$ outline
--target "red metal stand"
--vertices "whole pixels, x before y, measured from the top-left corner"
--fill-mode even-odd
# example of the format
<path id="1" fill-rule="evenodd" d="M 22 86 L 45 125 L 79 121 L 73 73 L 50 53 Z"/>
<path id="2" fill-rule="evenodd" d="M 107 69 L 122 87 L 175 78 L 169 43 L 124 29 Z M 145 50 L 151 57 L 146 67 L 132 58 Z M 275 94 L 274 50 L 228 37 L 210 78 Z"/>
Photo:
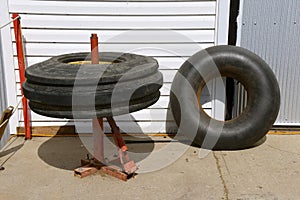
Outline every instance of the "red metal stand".
<path id="1" fill-rule="evenodd" d="M 92 34 L 90 38 L 91 46 L 91 63 L 94 64 L 99 64 L 99 53 L 98 42 L 98 38 L 97 34 Z"/>
<path id="2" fill-rule="evenodd" d="M 21 88 L 22 96 L 23 96 L 22 85 L 25 81 L 25 63 L 24 52 L 22 34 L 21 30 L 20 17 L 13 22 L 14 26 L 14 30 L 16 43 L 17 55 L 18 59 L 18 63 L 20 79 Z M 24 119 L 25 135 L 25 139 L 30 139 L 32 138 L 31 131 L 30 117 L 30 113 L 27 100 L 25 97 L 23 97 L 22 98 L 23 113 Z M 17 14 L 13 14 L 12 17 L 14 19 L 20 16 Z"/>
<path id="3" fill-rule="evenodd" d="M 103 136 L 104 132 L 103 131 L 103 119 L 101 118 L 97 119 L 93 119 L 92 123 L 93 131 L 94 151 L 94 157 L 99 161 L 103 163 L 104 163 L 104 161 Z M 98 38 L 97 34 L 92 34 L 90 38 L 91 48 L 91 64 L 99 64 L 99 53 L 98 42 Z"/>
<path id="4" fill-rule="evenodd" d="M 130 174 L 134 173 L 137 169 L 137 168 L 134 162 L 132 160 L 131 162 L 127 153 L 128 149 L 121 135 L 120 130 L 113 118 L 114 117 L 107 117 L 107 120 L 111 128 L 112 133 L 115 143 L 119 149 L 119 158 L 120 162 L 122 165 L 126 174 Z M 123 157 L 123 155 L 126 161 L 127 162 L 124 162 Z"/>
<path id="5" fill-rule="evenodd" d="M 78 176 L 82 178 L 87 176 L 93 174 L 99 170 L 107 174 L 122 180 L 127 181 L 131 177 L 132 177 L 137 169 L 137 167 L 134 162 L 135 161 L 130 161 L 129 157 L 127 153 L 128 149 L 121 135 L 120 130 L 115 121 L 112 117 L 107 117 L 107 120 L 111 128 L 113 137 L 116 145 L 118 148 L 119 158 L 119 162 L 122 167 L 114 166 L 113 165 L 107 166 L 105 165 L 104 152 L 104 142 L 103 119 L 101 118 L 92 120 L 93 126 L 94 158 L 90 159 L 89 158 L 81 160 L 81 167 L 74 170 L 74 175 Z M 98 38 L 96 34 L 92 34 L 91 39 L 91 48 L 92 56 L 91 54 L 92 64 L 99 64 Z"/>
<path id="6" fill-rule="evenodd" d="M 104 137 L 103 124 L 103 120 L 101 119 L 93 119 L 92 121 L 93 133 L 94 151 L 94 157 L 100 162 L 104 163 L 104 146 L 102 145 L 104 142 Z"/>

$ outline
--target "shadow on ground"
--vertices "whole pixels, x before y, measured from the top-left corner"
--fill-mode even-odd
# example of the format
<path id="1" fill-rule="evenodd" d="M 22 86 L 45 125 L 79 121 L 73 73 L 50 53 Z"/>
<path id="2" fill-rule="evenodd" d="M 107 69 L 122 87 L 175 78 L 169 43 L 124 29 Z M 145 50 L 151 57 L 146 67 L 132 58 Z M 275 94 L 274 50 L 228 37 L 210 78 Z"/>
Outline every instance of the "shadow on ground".
<path id="1" fill-rule="evenodd" d="M 0 164 L 0 171 L 4 170 L 5 169 L 4 166 L 7 161 L 17 152 L 24 146 L 24 141 L 23 143 L 16 146 L 10 147 L 12 145 L 8 145 L 5 149 L 0 152 L 0 158 L 4 157 L 4 161 L 1 161 Z"/>
<path id="2" fill-rule="evenodd" d="M 51 138 L 40 146 L 38 150 L 38 156 L 45 162 L 51 166 L 62 169 L 68 170 L 72 170 L 80 166 L 80 160 L 88 156 L 89 158 L 93 157 L 93 139 L 92 134 L 81 135 L 77 137 L 75 136 L 73 137 L 61 136 L 65 134 L 60 130 L 60 136 L 55 136 Z M 128 135 L 123 137 L 129 149 L 128 153 L 131 160 L 138 162 L 146 158 L 154 149 L 154 141 L 146 135 L 141 136 L 142 132 L 141 128 L 137 124 L 134 128 L 140 132 L 139 136 L 135 137 L 134 134 Z M 116 147 L 113 142 L 113 137 L 105 135 L 104 140 L 104 150 L 105 156 L 108 160 L 112 160 L 117 158 L 118 152 Z"/>
<path id="3" fill-rule="evenodd" d="M 25 144 L 21 144 L 19 145 L 18 145 L 14 147 L 10 148 L 6 150 L 1 151 L 0 154 L 0 158 L 12 153 L 14 153 L 21 149 L 24 145 Z"/>

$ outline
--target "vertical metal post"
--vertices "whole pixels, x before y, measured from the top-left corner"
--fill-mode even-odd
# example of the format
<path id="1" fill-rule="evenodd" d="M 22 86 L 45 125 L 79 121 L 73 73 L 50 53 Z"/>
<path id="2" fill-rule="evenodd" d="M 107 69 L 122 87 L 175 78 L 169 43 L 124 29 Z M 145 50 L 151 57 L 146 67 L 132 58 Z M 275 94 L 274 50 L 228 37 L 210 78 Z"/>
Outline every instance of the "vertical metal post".
<path id="1" fill-rule="evenodd" d="M 13 19 L 18 18 L 18 19 L 13 22 L 14 26 L 14 30 L 16 43 L 17 55 L 18 59 L 18 63 L 20 79 L 21 88 L 22 96 L 23 96 L 22 85 L 25 81 L 25 63 L 24 52 L 22 35 L 21 28 L 20 20 L 19 15 L 15 13 L 15 14 L 12 15 Z M 25 139 L 30 139 L 32 138 L 31 131 L 30 118 L 30 114 L 27 100 L 25 97 L 22 97 L 23 114 L 24 118 L 25 135 Z"/>
<path id="2" fill-rule="evenodd" d="M 98 38 L 97 34 L 92 34 L 90 39 L 91 43 L 91 60 L 92 64 L 99 64 L 99 53 L 98 42 Z"/>
<path id="3" fill-rule="evenodd" d="M 104 138 L 103 133 L 104 135 L 103 128 L 103 121 L 102 119 L 98 119 L 94 118 L 92 121 L 93 131 L 93 135 L 94 153 L 94 158 L 102 163 L 104 163 Z"/>
<path id="4" fill-rule="evenodd" d="M 74 170 L 74 175 L 84 177 L 94 173 L 100 169 L 105 173 L 115 177 L 124 181 L 127 181 L 127 179 L 134 176 L 134 172 L 137 170 L 137 166 L 135 165 L 134 161 L 130 161 L 127 153 L 128 149 L 121 135 L 120 130 L 113 118 L 114 117 L 106 117 L 109 124 L 111 126 L 112 132 L 116 145 L 119 149 L 119 157 L 120 163 L 123 167 L 121 168 L 117 166 L 104 166 L 105 162 L 104 161 L 104 143 L 103 118 L 95 118 L 92 120 L 93 130 L 94 154 L 94 159 L 83 159 L 81 162 L 82 167 L 78 168 Z M 91 50 L 92 54 L 91 56 L 92 64 L 99 64 L 98 38 L 96 34 L 92 34 L 91 39 Z M 122 160 L 124 155 L 125 160 L 126 161 Z"/>
<path id="5" fill-rule="evenodd" d="M 92 120 L 93 132 L 94 152 L 94 158 L 103 163 L 104 163 L 104 138 L 103 133 L 104 135 L 103 126 L 103 120 L 102 118 L 96 119 L 96 118 Z M 99 64 L 99 53 L 98 42 L 98 38 L 97 34 L 92 34 L 90 39 L 91 45 L 91 63 L 94 64 Z"/>

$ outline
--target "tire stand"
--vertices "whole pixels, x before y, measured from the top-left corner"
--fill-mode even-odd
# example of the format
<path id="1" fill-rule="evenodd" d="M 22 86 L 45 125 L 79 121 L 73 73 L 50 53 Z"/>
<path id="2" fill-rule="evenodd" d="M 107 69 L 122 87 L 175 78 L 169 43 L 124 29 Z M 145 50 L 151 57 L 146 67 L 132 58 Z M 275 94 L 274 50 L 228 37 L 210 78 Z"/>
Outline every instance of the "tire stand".
<path id="1" fill-rule="evenodd" d="M 96 118 L 92 120 L 93 128 L 94 152 L 94 158 L 87 158 L 81 160 L 81 167 L 74 169 L 74 175 L 82 178 L 93 174 L 100 170 L 104 173 L 119 179 L 125 181 L 134 176 L 137 169 L 137 167 L 134 161 L 130 161 L 127 151 L 129 151 L 121 135 L 120 130 L 112 116 L 106 118 L 111 128 L 112 134 L 115 144 L 118 148 L 118 161 L 122 167 L 120 167 L 113 165 L 106 165 L 104 155 L 104 142 L 103 119 L 101 118 L 96 119 Z M 91 38 L 91 56 L 92 64 L 99 64 L 99 58 L 98 39 L 97 34 L 92 34 Z"/>

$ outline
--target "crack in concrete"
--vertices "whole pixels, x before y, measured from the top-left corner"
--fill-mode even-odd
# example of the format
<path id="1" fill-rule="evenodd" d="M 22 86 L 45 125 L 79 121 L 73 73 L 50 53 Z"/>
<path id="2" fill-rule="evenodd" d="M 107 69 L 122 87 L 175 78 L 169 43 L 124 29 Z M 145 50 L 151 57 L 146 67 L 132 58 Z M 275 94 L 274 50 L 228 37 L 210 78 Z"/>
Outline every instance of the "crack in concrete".
<path id="1" fill-rule="evenodd" d="M 223 186 L 224 194 L 224 198 L 225 200 L 229 200 L 229 191 L 227 187 L 226 182 L 223 176 L 220 164 L 220 160 L 219 159 L 216 155 L 214 151 L 213 154 L 213 155 L 216 161 L 216 163 L 219 175 L 220 178 Z"/>
<path id="2" fill-rule="evenodd" d="M 221 154 L 223 162 L 224 162 L 226 169 L 229 175 L 230 176 L 231 176 L 229 168 L 223 154 Z"/>
<path id="3" fill-rule="evenodd" d="M 297 155 L 300 155 L 299 153 L 286 150 L 281 149 L 277 147 L 271 146 L 273 145 L 266 144 L 267 146 L 273 149 L 275 149 L 282 152 L 289 153 Z"/>

